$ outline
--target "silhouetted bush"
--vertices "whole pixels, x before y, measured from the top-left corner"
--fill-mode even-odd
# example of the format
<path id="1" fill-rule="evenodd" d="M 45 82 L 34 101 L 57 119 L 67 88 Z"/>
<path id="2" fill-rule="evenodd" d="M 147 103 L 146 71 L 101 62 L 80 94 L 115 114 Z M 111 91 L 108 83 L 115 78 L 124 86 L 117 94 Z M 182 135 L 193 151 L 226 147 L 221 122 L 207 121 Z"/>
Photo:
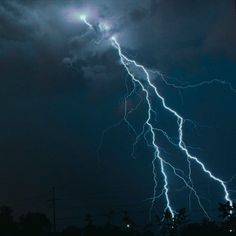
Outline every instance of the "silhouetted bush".
<path id="1" fill-rule="evenodd" d="M 25 215 L 21 216 L 19 222 L 19 227 L 21 232 L 27 235 L 43 235 L 43 233 L 47 233 L 50 232 L 51 225 L 50 221 L 47 217 L 46 215 L 39 213 L 32 213 L 30 212 Z"/>
<path id="2" fill-rule="evenodd" d="M 105 225 L 101 226 L 95 225 L 91 214 L 87 214 L 85 217 L 85 225 L 82 229 L 74 226 L 68 227 L 61 232 L 55 233 L 51 232 L 51 223 L 45 214 L 37 213 L 32 213 L 30 212 L 20 217 L 18 221 L 15 221 L 13 217 L 13 210 L 6 206 L 0 207 L 0 236 L 56 236 L 54 235 L 63 236 L 212 236 L 210 235 L 221 236 L 236 235 L 236 221 L 235 206 L 228 203 L 219 204 L 220 222 L 216 223 L 216 222 L 205 219 L 201 222 L 197 223 L 189 223 L 188 217 L 185 209 L 180 209 L 173 218 L 169 211 L 166 211 L 163 218 L 158 217 L 157 214 L 153 222 L 151 222 L 145 226 L 142 230 L 138 230 L 135 223 L 127 211 L 125 211 L 122 218 L 123 222 L 120 226 L 114 224 L 113 219 L 115 215 L 115 211 L 111 211 L 105 215 L 107 219 Z"/>

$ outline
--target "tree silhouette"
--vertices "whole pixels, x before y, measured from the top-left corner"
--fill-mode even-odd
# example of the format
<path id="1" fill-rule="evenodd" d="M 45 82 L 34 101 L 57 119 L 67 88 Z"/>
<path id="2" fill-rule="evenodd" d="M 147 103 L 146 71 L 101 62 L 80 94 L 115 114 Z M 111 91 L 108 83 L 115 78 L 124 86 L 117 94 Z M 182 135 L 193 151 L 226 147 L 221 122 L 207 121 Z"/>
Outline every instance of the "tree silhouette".
<path id="1" fill-rule="evenodd" d="M 13 210 L 7 206 L 1 206 L 0 209 L 0 234 L 7 233 L 15 232 L 17 228 L 15 221 L 14 223 L 13 214 Z"/>
<path id="2" fill-rule="evenodd" d="M 127 211 L 124 211 L 123 222 L 125 223 L 125 227 L 129 230 L 136 228 L 135 227 L 135 223 L 134 222 L 130 217 Z"/>
<path id="3" fill-rule="evenodd" d="M 220 212 L 220 216 L 223 220 L 227 220 L 228 218 L 236 216 L 235 215 L 236 206 L 233 202 L 232 206 L 229 201 L 225 203 L 219 203 L 219 205 L 218 209 Z"/>
<path id="4" fill-rule="evenodd" d="M 96 227 L 93 222 L 93 219 L 91 214 L 86 214 L 85 217 L 86 226 L 85 227 L 83 230 L 83 235 L 86 236 L 91 236 L 96 235 L 97 228 Z"/>
<path id="5" fill-rule="evenodd" d="M 234 233 L 236 232 L 236 215 L 235 213 L 236 209 L 236 205 L 233 203 L 231 206 L 230 202 L 225 202 L 227 203 L 219 203 L 219 205 L 218 210 L 220 211 L 220 215 L 219 215 L 222 219 L 222 227 L 225 232 Z"/>
<path id="6" fill-rule="evenodd" d="M 122 236 L 178 236 L 211 236 L 209 235 L 219 236 L 236 235 L 236 223 L 235 204 L 232 205 L 227 202 L 225 203 L 220 203 L 218 209 L 220 213 L 221 221 L 217 223 L 208 219 L 204 219 L 201 223 L 188 223 L 188 217 L 184 208 L 181 209 L 173 216 L 167 209 L 164 213 L 163 217 L 161 219 L 157 214 L 154 222 L 150 222 L 146 224 L 142 231 L 137 230 L 135 223 L 126 210 L 124 213 L 122 219 L 124 224 L 117 225 L 111 222 L 115 213 L 113 210 L 105 214 L 107 220 L 104 225 L 99 225 L 94 224 L 93 218 L 89 213 L 85 217 L 85 227 L 80 229 L 80 228 L 73 226 L 68 227 L 61 232 L 57 232 L 57 236 Z M 49 236 L 56 235 L 50 231 L 50 222 L 44 214 L 30 212 L 20 217 L 18 221 L 14 221 L 12 209 L 3 205 L 0 209 L 0 236 Z"/>
<path id="7" fill-rule="evenodd" d="M 173 234 L 174 226 L 174 218 L 172 216 L 171 211 L 170 213 L 169 209 L 166 209 L 164 213 L 163 219 L 161 221 L 161 226 L 160 231 L 161 235 L 168 236 Z"/>
<path id="8" fill-rule="evenodd" d="M 88 227 L 89 226 L 93 225 L 93 220 L 92 215 L 88 213 L 88 214 L 85 215 L 85 221 Z"/>
<path id="9" fill-rule="evenodd" d="M 125 225 L 125 229 L 123 233 L 125 235 L 137 235 L 136 226 L 134 222 L 129 215 L 127 211 L 124 211 L 123 221 Z"/>
<path id="10" fill-rule="evenodd" d="M 179 235 L 180 233 L 181 228 L 186 222 L 187 224 L 187 217 L 186 210 L 187 209 L 183 208 L 181 209 L 176 213 L 172 222 L 172 225 L 171 229 L 172 235 Z"/>
<path id="11" fill-rule="evenodd" d="M 113 221 L 115 215 L 115 211 L 113 210 L 110 211 L 105 215 L 107 219 L 107 225 L 111 225 L 110 226 L 112 225 L 112 221 Z"/>
<path id="12" fill-rule="evenodd" d="M 143 231 L 143 236 L 152 236 L 155 234 L 152 232 L 153 224 L 154 223 L 149 223 L 145 225 L 143 229 L 144 233 Z"/>
<path id="13" fill-rule="evenodd" d="M 19 222 L 20 230 L 24 233 L 28 235 L 39 235 L 43 233 L 50 232 L 51 226 L 50 220 L 48 219 L 46 215 L 39 213 L 32 213 L 30 212 L 25 215 L 21 216 Z"/>
<path id="14" fill-rule="evenodd" d="M 74 226 L 71 226 L 67 227 L 64 231 L 63 229 L 62 236 L 80 236 L 81 234 L 81 230 L 78 228 Z"/>

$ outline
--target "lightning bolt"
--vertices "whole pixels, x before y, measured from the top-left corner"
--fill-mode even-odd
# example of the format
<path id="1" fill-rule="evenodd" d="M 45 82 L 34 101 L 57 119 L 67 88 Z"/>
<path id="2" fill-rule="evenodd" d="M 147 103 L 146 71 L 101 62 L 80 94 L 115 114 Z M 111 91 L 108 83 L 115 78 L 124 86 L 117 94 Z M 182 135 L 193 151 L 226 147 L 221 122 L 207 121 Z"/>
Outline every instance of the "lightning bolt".
<path id="1" fill-rule="evenodd" d="M 145 94 L 145 97 L 148 104 L 148 117 L 146 121 L 144 126 L 147 126 L 151 134 L 151 142 L 154 149 L 154 157 L 152 161 L 153 170 L 154 188 L 153 193 L 153 197 L 151 209 L 153 208 L 155 201 L 155 200 L 157 185 L 156 163 L 157 159 L 160 161 L 161 171 L 162 174 L 164 179 L 164 192 L 166 200 L 166 206 L 165 210 L 169 210 L 173 218 L 174 216 L 174 211 L 171 206 L 168 191 L 169 193 L 168 184 L 168 178 L 166 173 L 165 173 L 163 157 L 162 159 L 161 155 L 160 150 L 156 143 L 156 137 L 155 133 L 154 128 L 151 123 L 151 115 L 153 110 L 152 108 L 150 94 L 143 84 L 140 82 L 130 70 L 128 66 L 129 64 L 133 64 L 137 67 L 142 69 L 144 68 L 136 63 L 136 62 L 129 59 L 122 53 L 121 48 L 115 37 L 112 37 L 112 44 L 118 51 L 120 58 L 120 60 L 122 64 L 131 78 L 135 83 L 139 84 L 142 90 Z M 148 76 L 148 72 L 147 74 L 145 69 L 144 71 L 147 77 Z"/>
<path id="2" fill-rule="evenodd" d="M 123 52 L 118 40 L 114 36 L 110 38 L 111 44 L 117 51 L 120 59 L 120 62 L 131 79 L 134 86 L 133 90 L 126 96 L 125 103 L 125 112 L 124 119 L 116 124 L 109 127 L 103 133 L 102 140 L 106 132 L 115 127 L 120 125 L 124 121 L 136 136 L 136 139 L 133 145 L 133 150 L 132 155 L 134 155 L 134 147 L 142 136 L 146 141 L 148 146 L 153 148 L 152 170 L 154 183 L 153 194 L 151 201 L 151 206 L 149 211 L 150 217 L 157 198 L 159 198 L 164 195 L 165 197 L 165 211 L 169 211 L 173 219 L 175 215 L 175 211 L 172 206 L 169 194 L 169 189 L 168 176 L 166 170 L 168 167 L 172 170 L 175 176 L 179 178 L 190 191 L 190 194 L 193 193 L 197 200 L 200 207 L 208 218 L 210 218 L 202 203 L 198 194 L 193 185 L 192 177 L 191 164 L 194 163 L 199 166 L 202 171 L 213 181 L 219 184 L 222 188 L 224 195 L 224 199 L 232 206 L 234 206 L 225 182 L 210 171 L 199 158 L 191 154 L 184 141 L 184 132 L 183 134 L 184 123 L 189 120 L 184 118 L 174 109 L 167 105 L 165 98 L 159 93 L 157 88 L 151 80 L 150 73 L 158 73 L 166 84 L 174 87 L 178 89 L 192 88 L 216 82 L 226 85 L 234 92 L 236 91 L 229 82 L 217 80 L 207 81 L 194 85 L 181 86 L 169 83 L 159 71 L 152 71 L 145 68 L 145 66 L 140 64 L 134 60 L 128 58 Z M 127 106 L 126 102 L 128 97 L 130 97 L 135 92 L 138 85 L 145 95 L 145 100 L 148 107 L 147 114 L 147 118 L 143 124 L 143 128 L 140 134 L 137 134 L 136 130 L 128 120 L 128 116 L 132 111 L 127 112 Z M 177 119 L 176 120 L 178 131 L 178 140 L 176 144 L 164 130 L 156 128 L 153 122 L 153 117 L 157 119 L 157 114 L 152 104 L 152 95 L 154 94 L 156 99 L 160 101 L 163 108 L 173 116 Z M 182 170 L 176 169 L 172 164 L 165 160 L 162 154 L 161 149 L 158 144 L 156 132 L 161 132 L 171 144 L 178 148 L 184 155 L 188 164 L 188 176 L 185 175 Z M 163 187 L 160 194 L 157 193 L 158 182 L 157 175 L 157 162 L 159 162 L 162 176 L 163 178 Z M 86 16 L 82 16 L 81 19 L 91 30 L 94 27 L 87 21 Z M 102 142 L 98 145 L 100 150 Z"/>
<path id="3" fill-rule="evenodd" d="M 160 71 L 156 70 L 149 70 L 150 73 L 157 74 L 161 79 L 167 86 L 170 86 L 177 89 L 185 89 L 196 88 L 207 85 L 218 84 L 222 85 L 228 88 L 231 92 L 236 93 L 236 88 L 234 88 L 232 84 L 229 82 L 222 80 L 216 78 L 216 79 L 209 80 L 200 82 L 195 84 L 191 84 L 179 85 L 172 82 L 168 82 L 166 78 Z"/>
<path id="4" fill-rule="evenodd" d="M 161 101 L 163 107 L 173 115 L 176 117 L 177 121 L 179 137 L 179 141 L 178 146 L 184 153 L 187 157 L 189 159 L 193 161 L 198 164 L 201 168 L 210 178 L 219 183 L 222 187 L 225 195 L 224 197 L 226 201 L 230 202 L 231 206 L 232 204 L 232 200 L 230 199 L 228 190 L 224 181 L 217 177 L 208 169 L 206 167 L 198 158 L 190 154 L 189 150 L 187 148 L 183 139 L 183 132 L 184 118 L 181 116 L 174 110 L 167 105 L 165 99 L 159 93 L 157 89 L 150 79 L 150 76 L 147 70 L 144 66 L 139 64 L 135 61 L 128 58 L 123 54 L 120 46 L 118 42 L 115 37 L 112 37 L 112 42 L 113 46 L 117 49 L 122 63 L 131 77 L 135 82 L 139 83 L 145 93 L 147 93 L 147 97 L 146 98 L 148 102 L 149 108 L 149 117 L 147 121 L 146 122 L 148 125 L 150 129 L 153 134 L 153 146 L 154 146 L 157 153 L 158 154 L 160 154 L 158 146 L 155 143 L 155 136 L 154 127 L 150 124 L 152 105 L 151 107 L 150 96 L 148 90 L 144 88 L 144 86 L 140 81 L 140 80 L 135 79 L 133 75 L 129 70 L 127 66 L 127 62 L 132 64 L 143 71 L 146 77 L 146 81 L 148 84 L 154 91 L 156 95 Z M 163 165 L 163 161 L 161 157 L 157 156 L 160 160 L 161 162 L 162 167 Z M 165 172 L 163 175 L 166 176 Z M 171 212 L 169 205 L 168 207 Z M 168 194 L 168 189 L 167 192 Z"/>
<path id="5" fill-rule="evenodd" d="M 93 29 L 92 23 L 91 25 L 87 20 L 87 19 L 86 15 L 80 15 L 81 22 L 82 21 L 91 29 Z"/>

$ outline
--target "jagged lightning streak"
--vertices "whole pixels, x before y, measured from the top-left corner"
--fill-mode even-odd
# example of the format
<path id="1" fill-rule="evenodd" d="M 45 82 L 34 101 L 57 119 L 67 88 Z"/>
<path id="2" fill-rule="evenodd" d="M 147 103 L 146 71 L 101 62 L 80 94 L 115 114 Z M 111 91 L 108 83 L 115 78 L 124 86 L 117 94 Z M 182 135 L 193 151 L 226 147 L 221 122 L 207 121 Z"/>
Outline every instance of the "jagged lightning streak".
<path id="1" fill-rule="evenodd" d="M 128 59 L 125 55 L 122 54 L 122 51 L 120 46 L 118 42 L 115 37 L 112 37 L 112 42 L 114 46 L 115 46 L 119 53 L 119 55 L 123 61 L 125 60 L 135 65 L 135 66 L 143 71 L 146 77 L 146 81 L 151 88 L 152 88 L 159 99 L 161 100 L 163 107 L 177 118 L 178 129 L 179 137 L 179 141 L 178 145 L 180 149 L 184 152 L 187 157 L 187 159 L 195 161 L 208 176 L 215 181 L 219 183 L 222 187 L 224 191 L 225 196 L 224 197 L 227 202 L 230 202 L 230 205 L 233 205 L 232 201 L 229 196 L 229 191 L 228 193 L 227 187 L 224 181 L 217 177 L 208 169 L 206 167 L 198 158 L 190 154 L 188 149 L 187 148 L 183 139 L 183 132 L 184 118 L 181 116 L 174 110 L 167 105 L 165 99 L 159 93 L 157 89 L 150 79 L 150 76 L 147 70 L 144 66 L 137 63 L 136 61 Z M 151 130 L 154 132 L 152 125 L 150 125 Z M 123 65 L 127 67 L 124 62 Z M 144 90 L 147 92 L 148 94 L 148 90 Z M 153 146 L 157 147 L 156 144 Z M 162 167 L 163 165 L 163 159 L 162 162 Z M 138 82 L 141 84 L 140 80 Z M 155 142 L 155 137 L 154 140 Z"/>
<path id="2" fill-rule="evenodd" d="M 164 97 L 160 95 L 156 86 L 152 82 L 150 78 L 149 71 L 144 66 L 139 64 L 134 60 L 129 59 L 122 51 L 121 47 L 119 43 L 115 37 L 111 37 L 111 41 L 112 45 L 118 52 L 120 59 L 121 64 L 123 65 L 126 71 L 131 78 L 133 83 L 139 85 L 145 94 L 145 98 L 148 105 L 148 117 L 144 124 L 142 132 L 136 136 L 135 146 L 137 144 L 138 140 L 142 135 L 147 140 L 146 136 L 149 131 L 151 134 L 151 145 L 154 149 L 154 157 L 152 161 L 153 170 L 154 188 L 153 192 L 152 205 L 150 209 L 150 214 L 151 212 L 157 197 L 157 183 L 156 162 L 159 159 L 162 174 L 164 180 L 164 184 L 162 192 L 158 196 L 165 195 L 166 203 L 165 210 L 169 210 L 173 218 L 175 213 L 175 212 L 171 206 L 169 197 L 168 178 L 165 170 L 165 166 L 169 166 L 173 170 L 174 174 L 184 182 L 185 186 L 193 192 L 198 201 L 199 205 L 207 216 L 209 217 L 203 206 L 197 193 L 193 185 L 191 177 L 191 161 L 193 161 L 199 165 L 204 173 L 206 174 L 213 180 L 220 184 L 223 189 L 224 193 L 224 197 L 226 201 L 233 205 L 231 198 L 230 200 L 229 192 L 227 189 L 226 182 L 215 176 L 197 157 L 190 154 L 188 148 L 185 144 L 183 137 L 183 127 L 186 120 L 176 111 L 167 105 Z M 166 132 L 160 129 L 157 129 L 153 126 L 151 121 L 153 112 L 156 116 L 156 114 L 153 108 L 152 109 L 151 97 L 149 89 L 152 89 L 157 97 L 161 101 L 163 108 L 169 112 L 176 117 L 178 128 L 178 144 L 173 143 L 171 139 Z M 156 136 L 155 131 L 159 131 L 162 132 L 169 142 L 180 149 L 186 156 L 189 167 L 188 183 L 182 176 L 177 173 L 178 169 L 173 166 L 168 162 L 164 160 L 161 154 L 160 149 L 156 142 Z M 147 89 L 144 84 L 140 80 L 136 78 L 134 73 L 132 73 L 129 67 L 131 65 L 140 70 L 144 73 L 145 77 L 145 81 L 149 87 Z M 162 78 L 167 85 L 170 85 L 176 88 L 186 88 L 197 87 L 202 85 L 220 81 L 216 80 L 203 82 L 197 85 L 177 86 L 170 84 Z M 124 120 L 131 129 L 136 133 L 133 127 L 127 119 L 127 113 L 126 102 L 125 105 L 125 113 Z M 81 19 L 91 30 L 94 27 L 87 21 L 86 16 L 82 16 Z M 235 88 L 230 87 L 233 92 Z M 134 89 L 128 96 L 132 94 L 135 89 Z M 144 130 L 146 126 L 149 130 Z M 230 84 L 226 84 L 226 82 L 222 83 L 231 86 Z M 122 122 L 120 122 L 116 125 L 118 125 Z M 112 125 L 109 129 L 113 127 Z"/>
<path id="3" fill-rule="evenodd" d="M 139 84 L 145 94 L 146 100 L 148 104 L 148 117 L 145 123 L 148 126 L 151 133 L 152 140 L 152 144 L 154 149 L 154 157 L 152 161 L 153 170 L 154 182 L 155 183 L 153 195 L 152 205 L 151 210 L 155 202 L 156 191 L 157 187 L 157 178 L 155 162 L 157 161 L 157 158 L 160 162 L 161 170 L 164 180 L 164 192 L 166 200 L 166 206 L 165 210 L 167 210 L 168 209 L 172 216 L 173 218 L 174 216 L 174 211 L 171 206 L 168 191 L 169 193 L 168 184 L 168 178 L 166 172 L 165 174 L 164 164 L 165 164 L 163 159 L 161 156 L 159 148 L 156 143 L 156 137 L 155 133 L 154 128 L 151 123 L 151 118 L 152 108 L 150 96 L 149 92 L 139 80 L 135 78 L 134 74 L 131 72 L 128 66 L 130 63 L 140 67 L 136 62 L 129 59 L 123 54 L 120 46 L 118 42 L 115 37 L 110 38 L 112 39 L 112 44 L 118 51 L 120 58 L 120 60 L 125 69 L 132 79 L 134 81 L 138 84 Z"/>
<path id="4" fill-rule="evenodd" d="M 179 85 L 172 82 L 168 82 L 164 75 L 159 71 L 157 70 L 147 70 L 150 72 L 159 76 L 160 76 L 161 80 L 168 86 L 170 86 L 177 89 L 185 89 L 196 88 L 207 85 L 218 84 L 222 85 L 228 88 L 231 92 L 236 93 L 236 88 L 234 88 L 232 84 L 229 82 L 223 80 L 217 79 L 208 80 L 193 84 L 189 84 Z"/>

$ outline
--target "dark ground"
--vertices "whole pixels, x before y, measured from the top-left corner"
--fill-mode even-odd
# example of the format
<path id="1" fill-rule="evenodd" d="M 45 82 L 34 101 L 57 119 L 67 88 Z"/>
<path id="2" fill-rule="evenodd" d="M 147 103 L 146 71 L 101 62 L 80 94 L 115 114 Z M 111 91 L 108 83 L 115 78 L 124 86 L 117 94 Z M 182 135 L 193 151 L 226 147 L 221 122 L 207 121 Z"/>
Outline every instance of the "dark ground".
<path id="1" fill-rule="evenodd" d="M 219 204 L 218 208 L 219 214 L 219 221 L 215 222 L 204 219 L 200 222 L 196 223 L 192 223 L 184 208 L 178 211 L 173 219 L 169 212 L 165 212 L 162 220 L 157 214 L 152 223 L 148 224 L 141 229 L 134 222 L 128 212 L 124 211 L 122 218 L 122 225 L 117 225 L 113 224 L 114 219 L 116 216 L 116 211 L 111 211 L 106 215 L 107 221 L 104 225 L 97 225 L 93 220 L 92 215 L 87 214 L 84 219 L 84 226 L 80 228 L 73 226 L 67 226 L 62 232 L 56 232 L 56 225 L 52 224 L 46 215 L 39 213 L 33 213 L 29 212 L 21 216 L 16 221 L 13 216 L 13 210 L 5 205 L 0 208 L 0 236 L 7 236 L 27 235 L 44 236 L 56 235 L 61 236 L 100 236 L 98 235 L 107 236 L 117 236 L 121 235 L 134 236 L 152 236 L 156 235 L 165 236 L 191 236 L 217 235 L 221 236 L 228 235 L 236 235 L 236 225 L 235 204 L 232 208 L 229 203 Z"/>

